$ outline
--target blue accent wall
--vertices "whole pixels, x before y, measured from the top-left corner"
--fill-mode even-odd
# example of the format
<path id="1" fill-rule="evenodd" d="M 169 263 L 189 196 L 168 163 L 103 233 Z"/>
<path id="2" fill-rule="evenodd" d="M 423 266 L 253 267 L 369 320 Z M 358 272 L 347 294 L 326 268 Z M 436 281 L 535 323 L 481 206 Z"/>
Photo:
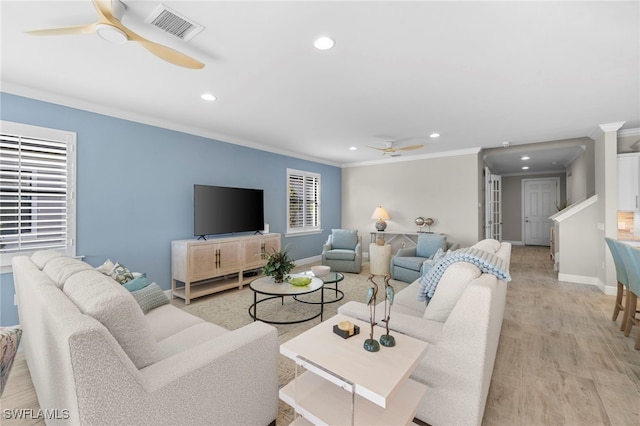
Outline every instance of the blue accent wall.
<path id="1" fill-rule="evenodd" d="M 0 119 L 68 131 L 77 132 L 77 255 L 83 255 L 88 263 L 98 266 L 108 258 L 122 263 L 131 270 L 144 272 L 165 290 L 170 288 L 170 244 L 172 240 L 193 238 L 193 183 L 264 189 L 265 221 L 270 225 L 270 231 L 283 234 L 282 245 L 288 247 L 294 259 L 301 259 L 320 255 L 323 244 L 332 228 L 339 228 L 341 224 L 341 168 L 244 147 L 211 139 L 0 92 Z M 286 230 L 286 168 L 292 168 L 321 174 L 321 206 L 322 234 L 284 238 Z M 0 279 L 0 326 L 18 324 L 17 308 L 13 305 L 14 286 L 12 274 L 1 274 Z"/>

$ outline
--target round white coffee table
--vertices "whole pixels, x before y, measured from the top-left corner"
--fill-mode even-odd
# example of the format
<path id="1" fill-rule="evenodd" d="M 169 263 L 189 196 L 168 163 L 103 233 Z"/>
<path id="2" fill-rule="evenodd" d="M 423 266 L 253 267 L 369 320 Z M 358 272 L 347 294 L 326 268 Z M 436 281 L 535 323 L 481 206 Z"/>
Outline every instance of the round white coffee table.
<path id="1" fill-rule="evenodd" d="M 321 290 L 321 295 L 320 312 L 312 316 L 298 320 L 290 321 L 276 321 L 258 317 L 257 312 L 257 306 L 261 303 L 274 298 L 281 298 L 284 305 L 284 296 L 290 296 L 294 298 L 299 295 L 311 293 L 322 289 L 324 282 L 320 279 L 315 277 L 311 277 L 311 283 L 305 286 L 295 286 L 287 282 L 279 283 L 275 283 L 273 277 L 261 277 L 251 282 L 250 287 L 254 294 L 254 302 L 248 309 L 249 314 L 254 321 L 258 320 L 266 323 L 275 324 L 293 324 L 308 321 L 320 317 L 321 321 L 323 320 L 324 292 Z M 291 277 L 309 277 L 308 275 L 302 274 L 290 274 Z M 268 297 L 258 300 L 257 296 L 259 293 Z"/>

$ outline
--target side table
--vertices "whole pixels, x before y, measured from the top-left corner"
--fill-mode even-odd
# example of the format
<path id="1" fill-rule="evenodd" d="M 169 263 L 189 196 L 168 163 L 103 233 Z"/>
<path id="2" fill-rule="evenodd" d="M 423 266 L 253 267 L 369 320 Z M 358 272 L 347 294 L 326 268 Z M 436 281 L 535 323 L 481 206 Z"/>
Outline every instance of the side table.
<path id="1" fill-rule="evenodd" d="M 374 275 L 386 275 L 390 273 L 391 245 L 387 244 L 383 245 L 379 245 L 372 243 L 369 246 L 369 251 L 370 273 Z"/>

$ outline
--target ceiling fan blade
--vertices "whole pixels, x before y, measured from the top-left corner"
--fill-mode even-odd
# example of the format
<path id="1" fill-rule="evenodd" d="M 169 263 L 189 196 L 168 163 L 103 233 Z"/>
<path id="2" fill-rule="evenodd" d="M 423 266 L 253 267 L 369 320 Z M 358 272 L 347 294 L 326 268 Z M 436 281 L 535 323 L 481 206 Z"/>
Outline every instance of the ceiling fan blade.
<path id="1" fill-rule="evenodd" d="M 108 1 L 92 0 L 103 22 L 108 23 L 122 30 L 127 36 L 130 41 L 134 41 L 139 43 L 146 49 L 158 57 L 166 61 L 182 67 L 194 69 L 202 69 L 205 64 L 187 55 L 165 46 L 149 40 L 132 31 L 126 27 L 113 15 L 112 8 L 112 2 Z"/>
<path id="2" fill-rule="evenodd" d="M 104 23 L 113 23 L 113 20 L 120 21 L 113 15 L 112 8 L 112 4 L 111 0 L 105 1 L 96 0 L 92 0 L 93 3 L 100 17 L 100 21 Z"/>
<path id="3" fill-rule="evenodd" d="M 371 146 L 367 145 L 367 148 L 376 149 L 379 151 L 382 151 L 382 155 L 385 155 L 391 152 L 393 152 L 396 150 L 393 148 L 379 148 L 376 146 Z"/>
<path id="4" fill-rule="evenodd" d="M 412 145 L 412 146 L 396 148 L 398 150 L 413 150 L 422 148 L 425 145 L 421 144 L 419 145 Z"/>
<path id="5" fill-rule="evenodd" d="M 89 24 L 78 26 L 64 27 L 58 28 L 37 30 L 27 31 L 28 34 L 39 36 L 66 35 L 91 34 L 95 32 L 96 23 Z"/>
<path id="6" fill-rule="evenodd" d="M 187 55 L 165 46 L 146 39 L 136 34 L 125 28 L 125 32 L 130 40 L 138 42 L 149 51 L 158 57 L 166 61 L 182 67 L 193 69 L 202 69 L 205 64 Z"/>

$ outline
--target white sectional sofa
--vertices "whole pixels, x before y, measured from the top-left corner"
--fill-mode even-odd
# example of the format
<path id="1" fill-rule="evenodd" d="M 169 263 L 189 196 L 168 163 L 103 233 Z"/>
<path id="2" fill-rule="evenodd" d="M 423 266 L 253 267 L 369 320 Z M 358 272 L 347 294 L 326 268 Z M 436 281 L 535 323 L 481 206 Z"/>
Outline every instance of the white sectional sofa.
<path id="1" fill-rule="evenodd" d="M 411 377 L 427 386 L 427 391 L 417 409 L 416 418 L 433 426 L 446 425 L 481 425 L 491 379 L 504 313 L 507 283 L 488 273 L 483 273 L 471 263 L 459 262 L 450 265 L 442 277 L 429 304 L 417 300 L 420 284 L 418 279 L 396 295 L 391 312 L 390 329 L 430 343 L 426 354 Z M 502 259 L 507 270 L 510 261 L 511 245 L 493 240 L 484 240 L 472 246 L 496 255 Z M 338 309 L 339 313 L 363 320 L 369 321 L 369 309 L 364 303 L 349 302 Z M 384 301 L 376 307 L 378 324 L 383 324 Z"/>
<path id="2" fill-rule="evenodd" d="M 49 251 L 40 251 L 30 257 L 21 256 L 13 259 L 13 269 L 25 355 L 41 409 L 47 409 L 50 417 L 46 424 L 139 425 L 181 424 L 260 425 L 275 423 L 278 407 L 277 359 L 279 351 L 277 329 L 258 321 L 232 332 L 191 315 L 168 303 L 151 310 L 145 315 L 133 296 L 118 283 L 84 262 Z"/>

